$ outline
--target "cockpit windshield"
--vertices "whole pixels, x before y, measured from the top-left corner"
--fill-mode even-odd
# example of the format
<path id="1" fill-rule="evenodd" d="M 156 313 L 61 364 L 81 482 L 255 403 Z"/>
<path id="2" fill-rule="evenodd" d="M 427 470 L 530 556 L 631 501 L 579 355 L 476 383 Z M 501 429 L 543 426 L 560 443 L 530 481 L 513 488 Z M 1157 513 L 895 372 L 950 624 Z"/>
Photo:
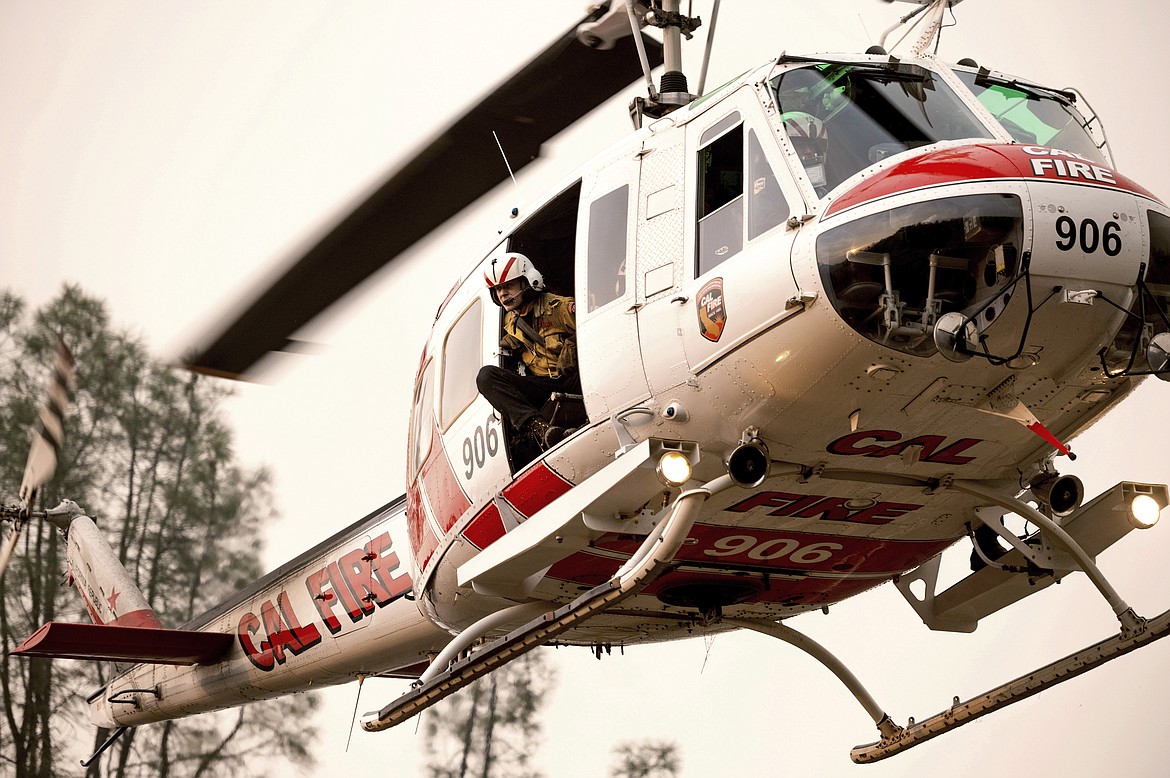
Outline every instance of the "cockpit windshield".
<path id="1" fill-rule="evenodd" d="M 942 140 L 987 139 L 994 137 L 942 78 L 920 65 L 892 62 L 854 63 L 806 60 L 813 64 L 780 73 L 772 82 L 782 122 L 817 193 L 823 195 L 856 172 L 894 154 Z M 783 62 L 805 61 L 787 57 Z"/>
<path id="2" fill-rule="evenodd" d="M 1012 137 L 1019 143 L 1048 146 L 1076 153 L 1085 158 L 1105 165 L 1109 164 L 1087 129 L 1091 122 L 1084 119 L 1063 93 L 991 75 L 986 71 L 956 68 L 955 73 Z"/>

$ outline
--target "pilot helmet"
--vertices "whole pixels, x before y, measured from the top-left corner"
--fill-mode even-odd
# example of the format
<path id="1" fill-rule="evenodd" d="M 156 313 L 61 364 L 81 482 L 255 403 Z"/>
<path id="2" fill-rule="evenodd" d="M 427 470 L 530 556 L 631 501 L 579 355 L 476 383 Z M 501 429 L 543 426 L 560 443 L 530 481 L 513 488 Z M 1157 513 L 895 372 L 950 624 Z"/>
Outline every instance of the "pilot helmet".
<path id="1" fill-rule="evenodd" d="M 789 139 L 801 160 L 813 185 L 817 187 L 824 186 L 827 181 L 824 168 L 828 143 L 828 135 L 824 122 L 811 114 L 799 111 L 793 111 L 782 114 L 781 119 Z"/>
<path id="2" fill-rule="evenodd" d="M 509 252 L 500 257 L 494 257 L 489 260 L 485 269 L 484 278 L 493 302 L 509 311 L 517 309 L 525 302 L 544 289 L 543 277 L 526 256 L 516 252 Z M 520 292 L 503 300 L 499 296 L 498 287 L 514 280 L 522 280 Z"/>

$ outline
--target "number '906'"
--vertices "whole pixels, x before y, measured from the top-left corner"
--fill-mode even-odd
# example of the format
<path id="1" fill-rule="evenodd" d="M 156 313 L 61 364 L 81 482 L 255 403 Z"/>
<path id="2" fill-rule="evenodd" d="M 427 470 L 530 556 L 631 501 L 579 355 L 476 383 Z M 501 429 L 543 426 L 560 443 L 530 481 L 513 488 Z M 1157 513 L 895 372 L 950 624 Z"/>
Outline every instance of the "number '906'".
<path id="1" fill-rule="evenodd" d="M 1108 221 L 1102 229 L 1094 219 L 1083 219 L 1079 225 L 1070 217 L 1066 215 L 1058 218 L 1054 226 L 1059 239 L 1056 243 L 1057 248 L 1063 251 L 1070 251 L 1079 244 L 1081 251 L 1086 254 L 1095 253 L 1099 247 L 1110 257 L 1116 256 L 1122 251 L 1122 241 L 1120 233 L 1120 225 L 1114 221 Z"/>
<path id="2" fill-rule="evenodd" d="M 470 479 L 476 469 L 482 468 L 488 459 L 495 456 L 499 450 L 499 433 L 497 427 L 492 423 L 494 418 L 489 416 L 484 425 L 476 427 L 472 435 L 464 439 L 462 446 L 462 459 L 466 469 L 464 474 L 466 478 Z"/>
<path id="3" fill-rule="evenodd" d="M 844 548 L 841 544 L 829 542 L 818 542 L 803 546 L 797 540 L 786 538 L 775 538 L 762 541 L 753 536 L 744 534 L 725 536 L 714 541 L 711 548 L 703 550 L 705 555 L 716 557 L 745 555 L 749 559 L 759 561 L 771 561 L 786 558 L 792 563 L 813 565 L 826 562 L 832 558 L 834 552 Z"/>

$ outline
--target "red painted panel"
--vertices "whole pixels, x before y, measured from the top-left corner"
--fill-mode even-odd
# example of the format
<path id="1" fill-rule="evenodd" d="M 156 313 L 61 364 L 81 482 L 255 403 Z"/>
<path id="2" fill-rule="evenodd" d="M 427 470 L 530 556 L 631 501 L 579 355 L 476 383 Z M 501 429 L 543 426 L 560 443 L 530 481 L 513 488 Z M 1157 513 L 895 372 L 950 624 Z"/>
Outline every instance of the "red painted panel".
<path id="1" fill-rule="evenodd" d="M 759 603 L 773 603 L 784 606 L 812 605 L 817 606 L 832 604 L 886 582 L 885 579 L 863 578 L 827 578 L 771 579 L 765 584 L 757 579 L 738 578 L 730 575 L 685 573 L 670 573 L 656 580 L 645 589 L 645 594 L 654 596 L 679 586 L 717 586 L 738 585 L 745 582 L 759 586 L 759 591 L 748 601 Z"/>
<path id="2" fill-rule="evenodd" d="M 610 579 L 624 561 L 603 557 L 587 552 L 577 552 L 551 566 L 547 574 L 549 577 L 590 587 L 598 585 Z"/>
<path id="3" fill-rule="evenodd" d="M 415 481 L 408 488 L 406 495 L 406 507 L 408 536 L 413 557 L 417 560 L 420 570 L 422 566 L 420 550 L 423 544 L 423 536 L 426 523 L 425 514 L 421 502 L 421 494 L 419 482 Z"/>
<path id="4" fill-rule="evenodd" d="M 548 467 L 543 461 L 524 473 L 511 484 L 502 491 L 505 497 L 523 516 L 531 516 L 568 491 L 573 485 Z"/>
<path id="5" fill-rule="evenodd" d="M 758 587 L 758 592 L 751 598 L 751 602 L 767 602 L 790 606 L 809 604 L 820 605 L 833 603 L 885 582 L 884 578 L 820 577 L 774 578 L 764 582 L 758 577 L 742 577 L 726 572 L 678 572 L 665 575 L 648 586 L 644 593 L 653 596 L 678 586 L 735 586 Z M 602 557 L 586 552 L 579 552 L 553 565 L 548 574 L 552 578 L 577 584 L 583 588 L 590 588 L 609 580 L 621 565 L 620 561 Z"/>
<path id="6" fill-rule="evenodd" d="M 482 550 L 497 540 L 505 534 L 503 523 L 498 508 L 493 504 L 489 504 L 470 522 L 463 532 L 463 536 L 475 546 Z"/>
<path id="7" fill-rule="evenodd" d="M 438 545 L 438 540 L 429 527 L 424 524 L 422 528 L 422 532 L 420 540 L 416 550 L 416 562 L 420 570 L 424 569 L 432 556 Z"/>
<path id="8" fill-rule="evenodd" d="M 696 542 L 684 544 L 676 556 L 676 560 L 725 565 L 743 565 L 751 568 L 838 573 L 895 574 L 914 567 L 950 545 L 952 540 L 909 541 L 851 537 L 839 535 L 696 524 L 688 536 Z M 603 538 L 595 544 L 600 548 L 632 554 L 639 544 L 638 540 L 607 540 Z"/>
<path id="9" fill-rule="evenodd" d="M 423 467 L 420 476 L 431 509 L 442 530 L 448 532 L 470 507 L 470 503 L 457 480 L 448 460 L 437 427 L 432 427 L 432 439 L 431 448 L 427 461 Z"/>
<path id="10" fill-rule="evenodd" d="M 420 570 L 424 568 L 438 545 L 438 541 L 428 524 L 422 502 L 422 490 L 425 490 L 429 503 L 441 522 L 447 522 L 447 529 L 471 506 L 456 481 L 447 462 L 437 428 L 432 424 L 432 440 L 427 460 L 415 482 L 408 487 L 406 507 L 408 534 L 415 560 Z"/>

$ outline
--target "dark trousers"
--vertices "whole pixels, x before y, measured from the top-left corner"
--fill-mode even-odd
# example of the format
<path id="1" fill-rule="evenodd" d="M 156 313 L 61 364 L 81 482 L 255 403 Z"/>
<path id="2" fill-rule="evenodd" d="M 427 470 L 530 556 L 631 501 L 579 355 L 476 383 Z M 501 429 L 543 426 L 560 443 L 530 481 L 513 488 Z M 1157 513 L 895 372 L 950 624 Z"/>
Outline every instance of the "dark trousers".
<path id="1" fill-rule="evenodd" d="M 521 375 L 512 370 L 496 366 L 485 366 L 479 371 L 476 382 L 480 393 L 499 411 L 514 430 L 521 430 L 534 418 L 540 417 L 540 408 L 548 399 L 552 392 L 580 393 L 580 381 L 576 373 L 556 378 L 551 378 L 532 375 Z"/>

